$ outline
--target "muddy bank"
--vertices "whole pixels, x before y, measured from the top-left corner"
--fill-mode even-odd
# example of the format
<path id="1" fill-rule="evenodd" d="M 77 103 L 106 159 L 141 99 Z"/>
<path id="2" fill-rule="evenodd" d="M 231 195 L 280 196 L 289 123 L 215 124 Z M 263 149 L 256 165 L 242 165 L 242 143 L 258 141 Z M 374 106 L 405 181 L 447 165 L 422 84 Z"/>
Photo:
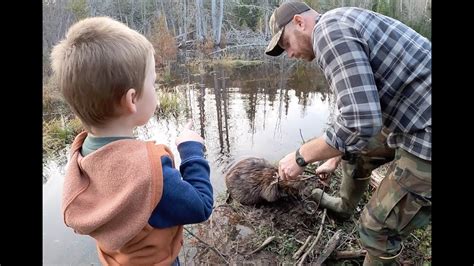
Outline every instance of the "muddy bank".
<path id="1" fill-rule="evenodd" d="M 323 217 L 324 211 L 318 206 L 312 205 L 312 198 L 304 198 L 304 193 L 296 197 L 289 197 L 270 204 L 265 204 L 253 206 L 244 206 L 234 201 L 226 202 L 227 195 L 223 194 L 219 196 L 212 215 L 209 220 L 202 224 L 187 226 L 186 239 L 189 248 L 185 248 L 180 256 L 183 262 L 199 264 L 265 265 L 298 264 L 305 255 L 304 263 L 315 263 L 319 257 L 328 257 L 322 265 L 362 265 L 364 252 L 358 241 L 358 221 L 359 215 L 374 189 L 372 186 L 371 191 L 367 191 L 357 208 L 357 212 L 349 221 L 339 222 L 328 213 Z M 400 258 L 404 265 L 431 265 L 431 224 L 426 228 L 417 230 L 404 242 L 405 248 Z M 325 191 L 330 194 L 337 194 L 341 173 L 339 168 Z M 324 252 L 330 240 L 340 230 L 340 237 L 335 246 L 333 252 Z M 375 171 L 383 175 L 387 166 L 383 166 Z M 308 242 L 305 249 L 297 253 L 304 243 Z M 261 248 L 261 244 L 271 239 L 269 244 Z M 315 178 L 313 187 L 318 186 L 318 182 Z M 320 238 L 314 243 L 319 232 Z M 313 249 L 308 251 L 312 243 Z"/>

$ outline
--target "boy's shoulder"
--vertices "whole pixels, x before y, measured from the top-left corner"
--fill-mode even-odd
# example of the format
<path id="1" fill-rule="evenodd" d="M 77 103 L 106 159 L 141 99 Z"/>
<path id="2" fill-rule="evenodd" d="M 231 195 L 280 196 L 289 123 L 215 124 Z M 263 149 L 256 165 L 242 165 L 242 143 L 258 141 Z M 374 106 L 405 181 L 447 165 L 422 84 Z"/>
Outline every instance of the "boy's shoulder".
<path id="1" fill-rule="evenodd" d="M 149 152 L 153 152 L 155 154 L 164 153 L 165 149 L 162 145 L 158 145 L 153 141 L 148 141 L 130 138 L 124 138 L 111 141 L 102 146 L 93 154 L 97 157 L 103 158 L 105 160 L 112 160 L 117 157 L 129 161 L 133 163 L 134 159 L 143 159 L 144 156 L 147 157 Z"/>
<path id="2" fill-rule="evenodd" d="M 153 162 L 149 151 L 156 152 L 161 151 L 153 142 L 131 139 L 123 139 L 115 141 L 84 157 L 80 156 L 80 153 L 74 153 L 72 161 L 78 163 L 70 163 L 64 179 L 63 192 L 63 206 L 64 220 L 67 225 L 82 233 L 93 234 L 97 240 L 109 244 L 109 249 L 116 249 L 120 247 L 146 225 L 150 216 L 150 210 L 153 210 L 162 194 L 163 182 L 160 172 L 155 170 L 159 164 Z M 114 224 L 127 224 L 127 230 L 115 231 Z M 93 201 L 93 208 L 89 206 Z"/>

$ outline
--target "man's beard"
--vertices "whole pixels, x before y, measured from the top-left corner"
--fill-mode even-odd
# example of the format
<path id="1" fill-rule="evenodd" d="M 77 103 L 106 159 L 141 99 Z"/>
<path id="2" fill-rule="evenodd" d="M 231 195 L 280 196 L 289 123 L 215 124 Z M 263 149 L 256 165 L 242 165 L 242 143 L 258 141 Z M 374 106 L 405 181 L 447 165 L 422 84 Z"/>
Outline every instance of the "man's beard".
<path id="1" fill-rule="evenodd" d="M 311 36 L 306 35 L 300 32 L 295 30 L 295 32 L 294 33 L 297 38 L 300 39 L 302 44 L 303 44 L 300 49 L 301 49 L 301 51 L 302 59 L 309 61 L 315 60 L 314 59 L 315 57 L 314 52 L 312 48 L 312 43 Z"/>

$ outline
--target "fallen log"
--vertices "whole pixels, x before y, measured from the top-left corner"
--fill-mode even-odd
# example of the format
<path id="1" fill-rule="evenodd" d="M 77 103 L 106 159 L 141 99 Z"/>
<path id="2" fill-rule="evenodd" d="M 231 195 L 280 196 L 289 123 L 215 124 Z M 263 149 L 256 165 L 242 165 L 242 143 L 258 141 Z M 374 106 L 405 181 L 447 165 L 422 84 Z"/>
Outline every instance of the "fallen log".
<path id="1" fill-rule="evenodd" d="M 351 259 L 356 258 L 365 257 L 366 251 L 367 250 L 355 250 L 353 251 L 337 251 L 333 253 L 332 257 L 337 260 L 338 259 Z"/>

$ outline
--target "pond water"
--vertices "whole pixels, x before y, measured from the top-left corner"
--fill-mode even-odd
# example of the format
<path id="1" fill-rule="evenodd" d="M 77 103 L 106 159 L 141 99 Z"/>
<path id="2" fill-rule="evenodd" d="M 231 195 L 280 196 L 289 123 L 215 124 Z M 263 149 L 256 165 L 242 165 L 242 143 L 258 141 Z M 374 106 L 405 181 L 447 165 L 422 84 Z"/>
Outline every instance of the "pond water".
<path id="1" fill-rule="evenodd" d="M 181 95 L 183 111 L 178 115 L 170 115 L 166 117 L 156 115 L 144 126 L 136 130 L 139 139 L 152 139 L 169 146 L 174 153 L 176 166 L 181 162 L 174 143 L 175 139 L 188 118 L 194 120 L 194 129 L 204 137 L 206 146 L 206 156 L 211 168 L 211 178 L 215 198 L 225 192 L 224 172 L 234 161 L 246 156 L 261 157 L 276 163 L 287 154 L 295 150 L 305 141 L 323 134 L 329 115 L 329 104 L 328 89 L 323 74 L 313 65 L 297 61 L 291 62 L 283 61 L 266 63 L 251 66 L 227 67 L 220 65 L 187 67 L 181 66 L 173 69 L 169 84 L 174 91 Z M 43 264 L 48 265 L 62 265 L 99 264 L 93 239 L 75 234 L 63 224 L 60 211 L 60 202 L 64 170 L 64 166 L 55 161 L 50 161 L 45 164 L 43 173 L 47 180 L 43 186 Z"/>

